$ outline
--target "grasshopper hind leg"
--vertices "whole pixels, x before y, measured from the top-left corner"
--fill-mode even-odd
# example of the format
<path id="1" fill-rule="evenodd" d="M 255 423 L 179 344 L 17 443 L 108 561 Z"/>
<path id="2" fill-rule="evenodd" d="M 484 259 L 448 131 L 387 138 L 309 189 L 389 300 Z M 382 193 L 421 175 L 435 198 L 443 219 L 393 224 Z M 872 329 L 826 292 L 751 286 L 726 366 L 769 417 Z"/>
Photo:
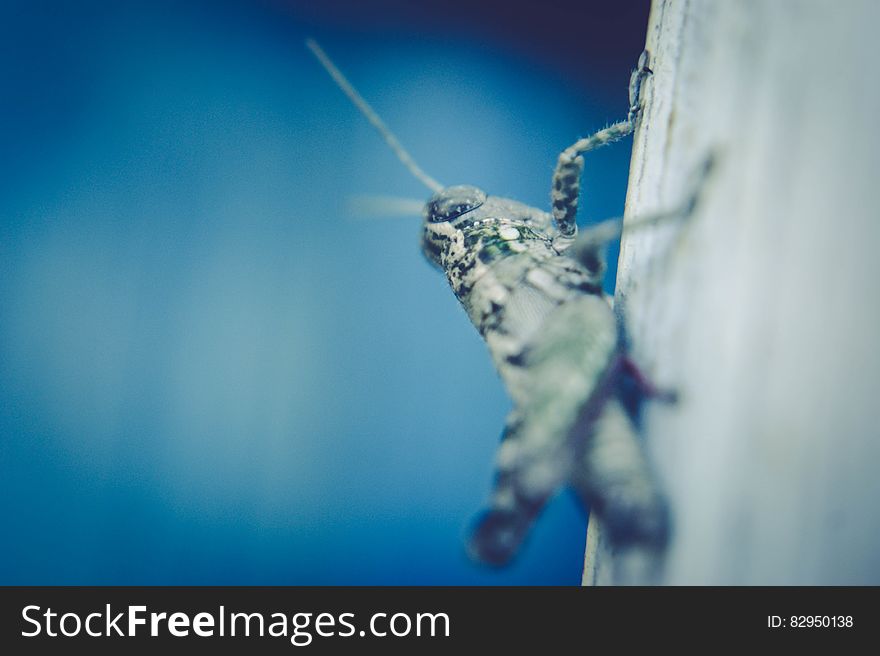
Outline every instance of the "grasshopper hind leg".
<path id="1" fill-rule="evenodd" d="M 617 583 L 654 581 L 659 571 L 670 534 L 670 520 L 669 511 L 632 419 L 620 399 L 612 397 L 600 409 L 589 434 L 579 445 L 571 483 L 585 505 L 600 519 L 603 532 L 620 568 L 615 574 Z"/>
<path id="2" fill-rule="evenodd" d="M 570 473 L 570 457 L 560 451 L 553 454 L 528 454 L 528 432 L 536 428 L 533 421 L 526 421 L 521 414 L 514 412 L 508 420 L 498 453 L 496 477 L 488 508 L 478 516 L 468 542 L 468 551 L 473 558 L 488 565 L 501 566 L 509 562 L 519 550 L 536 518 L 553 494 L 566 483 Z"/>
<path id="3" fill-rule="evenodd" d="M 499 452 L 496 477 L 488 508 L 478 517 L 469 541 L 468 550 L 474 558 L 489 565 L 501 566 L 509 562 L 520 549 L 532 525 L 548 501 L 560 489 L 570 484 L 585 505 L 600 518 L 612 549 L 618 553 L 640 553 L 653 565 L 659 562 L 669 537 L 669 515 L 667 506 L 631 417 L 619 398 L 612 393 L 590 411 L 582 432 L 568 440 L 545 441 L 541 450 L 530 448 L 536 435 L 530 431 L 542 429 L 541 422 L 516 418 L 508 423 Z"/>

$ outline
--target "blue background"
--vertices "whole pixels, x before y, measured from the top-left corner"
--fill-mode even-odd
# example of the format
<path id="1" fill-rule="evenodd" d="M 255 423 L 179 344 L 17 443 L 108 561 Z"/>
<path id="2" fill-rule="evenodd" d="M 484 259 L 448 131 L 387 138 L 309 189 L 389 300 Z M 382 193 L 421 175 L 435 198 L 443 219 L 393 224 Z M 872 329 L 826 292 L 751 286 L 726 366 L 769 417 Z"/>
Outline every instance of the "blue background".
<path id="1" fill-rule="evenodd" d="M 465 528 L 488 494 L 493 455 L 509 403 L 481 341 L 442 279 L 420 256 L 418 218 L 352 219 L 346 203 L 357 194 L 390 194 L 423 200 L 428 192 L 411 178 L 302 46 L 305 35 L 316 37 L 430 174 L 447 184 L 467 183 L 546 208 L 556 154 L 575 139 L 624 116 L 629 69 L 644 38 L 645 12 L 606 29 L 595 53 L 624 28 L 629 44 L 589 67 L 587 55 L 554 49 L 555 32 L 538 32 L 536 19 L 511 5 L 494 29 L 441 20 L 435 2 L 407 14 L 348 12 L 344 2 L 318 9 L 278 2 L 5 2 L 0 15 L 0 486 L 0 584 L 577 584 L 581 571 L 586 520 L 569 493 L 551 502 L 520 557 L 509 569 L 489 570 L 467 561 L 462 545 Z M 589 157 L 582 216 L 599 219 L 622 213 L 630 146 L 625 143 Z M 583 14 L 570 19 L 589 21 L 591 7 L 572 4 Z"/>

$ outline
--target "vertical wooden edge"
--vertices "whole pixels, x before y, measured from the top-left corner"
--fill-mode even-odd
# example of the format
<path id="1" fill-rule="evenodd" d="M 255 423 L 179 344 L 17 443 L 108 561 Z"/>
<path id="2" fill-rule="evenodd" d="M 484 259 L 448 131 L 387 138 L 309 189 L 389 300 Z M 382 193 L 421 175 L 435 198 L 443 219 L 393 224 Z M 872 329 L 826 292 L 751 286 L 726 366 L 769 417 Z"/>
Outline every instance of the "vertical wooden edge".
<path id="1" fill-rule="evenodd" d="M 634 136 L 626 203 L 625 221 L 634 216 L 638 217 L 645 205 L 655 205 L 659 181 L 654 179 L 661 167 L 646 165 L 652 153 L 660 149 L 667 138 L 669 99 L 673 92 L 675 71 L 676 51 L 686 5 L 675 0 L 653 0 L 647 26 L 645 47 L 651 55 L 650 67 L 665 77 L 659 85 L 652 79 L 646 96 L 641 125 Z M 583 586 L 607 585 L 613 582 L 613 557 L 603 542 L 601 523 L 595 515 L 591 514 L 588 523 L 582 581 Z M 615 311 L 621 319 L 626 312 L 626 298 L 632 282 L 630 276 L 635 255 L 639 248 L 638 242 L 628 239 L 625 230 L 621 245 L 614 303 Z M 660 96 L 666 94 L 666 103 Z"/>
<path id="2" fill-rule="evenodd" d="M 581 586 L 595 586 L 596 584 L 598 562 L 597 561 L 597 556 L 601 529 L 599 525 L 599 520 L 595 515 L 591 513 L 588 520 L 583 572 Z"/>

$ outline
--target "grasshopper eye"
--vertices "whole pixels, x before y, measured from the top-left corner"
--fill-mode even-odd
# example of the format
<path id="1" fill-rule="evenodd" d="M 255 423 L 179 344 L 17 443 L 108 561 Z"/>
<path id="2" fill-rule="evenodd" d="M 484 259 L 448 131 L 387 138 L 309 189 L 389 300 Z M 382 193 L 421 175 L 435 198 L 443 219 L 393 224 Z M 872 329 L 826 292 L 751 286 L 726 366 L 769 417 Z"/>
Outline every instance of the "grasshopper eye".
<path id="1" fill-rule="evenodd" d="M 466 185 L 446 187 L 438 192 L 430 199 L 425 207 L 425 220 L 430 223 L 440 223 L 450 221 L 481 206 L 486 201 L 487 195 L 478 188 Z"/>

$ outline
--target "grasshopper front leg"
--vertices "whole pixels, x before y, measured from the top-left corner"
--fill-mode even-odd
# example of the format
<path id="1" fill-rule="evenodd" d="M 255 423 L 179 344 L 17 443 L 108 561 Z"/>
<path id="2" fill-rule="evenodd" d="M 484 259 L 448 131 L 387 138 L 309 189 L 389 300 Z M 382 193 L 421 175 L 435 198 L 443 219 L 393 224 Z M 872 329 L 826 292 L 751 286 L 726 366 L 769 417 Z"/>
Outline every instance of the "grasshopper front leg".
<path id="1" fill-rule="evenodd" d="M 643 50 L 636 68 L 631 75 L 629 91 L 630 103 L 627 119 L 611 125 L 586 138 L 579 140 L 560 153 L 551 186 L 552 213 L 557 228 L 562 238 L 573 238 L 577 233 L 576 219 L 580 190 L 580 181 L 583 171 L 584 163 L 583 154 L 601 147 L 615 142 L 629 135 L 635 130 L 641 111 L 644 83 L 652 73 L 649 67 L 649 53 Z"/>

